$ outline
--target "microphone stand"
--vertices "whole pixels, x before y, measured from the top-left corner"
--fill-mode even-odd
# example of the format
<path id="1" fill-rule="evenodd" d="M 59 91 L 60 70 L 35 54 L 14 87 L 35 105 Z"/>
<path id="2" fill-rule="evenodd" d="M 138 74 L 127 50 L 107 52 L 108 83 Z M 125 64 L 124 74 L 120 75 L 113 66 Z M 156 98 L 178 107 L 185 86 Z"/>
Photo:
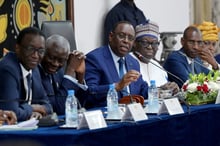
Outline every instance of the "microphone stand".
<path id="1" fill-rule="evenodd" d="M 146 61 L 144 62 L 148 62 L 150 63 L 162 70 L 166 72 L 170 75 L 174 77 L 179 80 L 182 84 L 184 84 L 183 80 L 174 74 L 166 70 L 162 67 L 156 64 L 149 59 L 143 56 L 143 55 L 136 51 L 132 52 L 140 59 Z M 185 106 L 186 104 L 188 114 L 190 114 L 191 110 L 190 112 L 190 107 L 188 103 L 184 100 L 184 94 L 182 91 L 178 93 L 174 96 L 172 97 L 177 97 L 179 101 L 180 100 Z"/>
<path id="2" fill-rule="evenodd" d="M 136 54 L 138 58 L 150 63 L 162 70 L 165 71 L 165 72 L 179 80 L 182 84 L 184 84 L 183 80 L 174 74 L 166 70 L 162 67 L 156 64 L 149 59 L 140 54 L 139 52 L 135 51 L 134 50 L 134 54 Z"/>

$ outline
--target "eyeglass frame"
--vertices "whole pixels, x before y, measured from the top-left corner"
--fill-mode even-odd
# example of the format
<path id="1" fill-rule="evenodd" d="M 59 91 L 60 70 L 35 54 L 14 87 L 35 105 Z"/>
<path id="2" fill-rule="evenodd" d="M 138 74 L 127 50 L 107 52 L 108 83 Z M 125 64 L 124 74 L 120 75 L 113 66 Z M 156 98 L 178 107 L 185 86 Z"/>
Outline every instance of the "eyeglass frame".
<path id="1" fill-rule="evenodd" d="M 191 40 L 187 40 L 187 44 L 191 46 L 192 46 L 196 45 L 196 42 L 199 47 L 200 45 L 200 47 L 204 45 L 204 42 L 202 40 L 200 41 Z"/>
<path id="2" fill-rule="evenodd" d="M 214 42 L 208 41 L 203 41 L 203 44 L 207 46 L 209 46 L 216 47 L 218 43 L 216 42 L 218 41 L 212 41 Z"/>
<path id="3" fill-rule="evenodd" d="M 32 46 L 26 46 L 28 47 L 21 45 L 20 45 L 24 50 L 25 48 L 25 54 L 30 55 L 36 52 L 39 54 L 37 55 L 43 56 L 45 54 L 46 50 L 45 48 L 36 48 Z"/>
<path id="4" fill-rule="evenodd" d="M 151 41 L 153 42 L 142 40 L 136 40 L 136 42 L 138 42 L 141 46 L 145 48 L 149 48 L 150 46 L 155 49 L 158 49 L 160 42 L 161 41 Z M 143 43 L 144 43 L 144 44 L 143 45 Z"/>
<path id="5" fill-rule="evenodd" d="M 68 59 L 68 57 L 64 59 L 65 58 L 60 58 L 50 55 L 45 55 L 47 59 L 51 62 L 55 62 L 56 61 L 60 64 L 58 65 L 62 65 L 66 63 Z"/>
<path id="6" fill-rule="evenodd" d="M 135 40 L 135 36 L 133 36 L 129 34 L 123 33 L 125 32 L 121 32 L 115 33 L 117 32 L 111 32 L 116 35 L 116 37 L 120 40 L 126 40 L 126 39 L 130 42 L 134 41 Z"/>

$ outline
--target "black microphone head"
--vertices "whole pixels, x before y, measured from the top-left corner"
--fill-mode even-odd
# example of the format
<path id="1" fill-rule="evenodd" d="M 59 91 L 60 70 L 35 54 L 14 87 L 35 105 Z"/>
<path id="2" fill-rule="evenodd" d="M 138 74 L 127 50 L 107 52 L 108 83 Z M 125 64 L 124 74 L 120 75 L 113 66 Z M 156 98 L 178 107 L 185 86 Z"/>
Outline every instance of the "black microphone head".
<path id="1" fill-rule="evenodd" d="M 149 59 L 145 57 L 140 53 L 137 51 L 132 52 L 137 56 L 137 58 L 144 61 L 145 62 L 150 62 L 150 59 Z"/>
<path id="2" fill-rule="evenodd" d="M 146 62 L 148 62 L 159 68 L 164 71 L 169 75 L 181 82 L 181 84 L 184 84 L 185 83 L 181 78 L 174 74 L 168 71 L 159 65 L 158 65 L 149 59 L 143 56 L 143 55 L 136 51 L 134 51 L 134 54 L 137 55 L 138 58 L 144 60 Z"/>

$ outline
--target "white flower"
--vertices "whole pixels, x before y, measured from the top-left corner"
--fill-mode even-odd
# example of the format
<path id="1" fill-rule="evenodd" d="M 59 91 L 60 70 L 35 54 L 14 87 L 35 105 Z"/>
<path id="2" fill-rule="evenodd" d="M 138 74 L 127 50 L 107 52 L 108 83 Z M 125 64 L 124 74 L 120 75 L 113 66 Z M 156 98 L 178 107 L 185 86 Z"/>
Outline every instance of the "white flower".
<path id="1" fill-rule="evenodd" d="M 213 81 L 209 81 L 207 84 L 209 89 L 211 89 L 213 91 L 219 90 L 220 89 L 220 85 Z"/>
<path id="2" fill-rule="evenodd" d="M 198 83 L 194 82 L 196 83 L 192 83 L 188 84 L 187 88 L 187 92 L 188 91 L 191 93 L 196 92 L 194 91 L 198 91 L 197 90 Z"/>

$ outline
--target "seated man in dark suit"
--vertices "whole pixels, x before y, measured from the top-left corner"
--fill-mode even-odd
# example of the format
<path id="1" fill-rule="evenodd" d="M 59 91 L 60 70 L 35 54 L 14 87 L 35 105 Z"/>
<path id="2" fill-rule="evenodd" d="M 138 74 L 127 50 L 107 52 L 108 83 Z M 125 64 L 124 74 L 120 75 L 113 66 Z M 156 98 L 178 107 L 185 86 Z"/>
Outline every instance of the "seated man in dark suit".
<path id="1" fill-rule="evenodd" d="M 84 62 L 85 57 L 84 54 L 78 51 L 74 51 L 70 53 L 70 45 L 67 39 L 62 36 L 58 35 L 51 35 L 46 41 L 46 51 L 44 56 L 39 67 L 40 72 L 42 80 L 42 83 L 46 91 L 51 104 L 52 104 L 54 112 L 58 114 L 64 114 L 65 112 L 65 103 L 67 95 L 67 91 L 70 89 L 74 89 L 75 91 L 76 96 L 80 98 L 82 96 L 83 90 L 87 90 L 87 86 L 84 84 L 85 64 L 85 60 Z M 64 72 L 64 67 L 65 63 L 66 65 L 65 71 Z"/>
<path id="2" fill-rule="evenodd" d="M 121 21 L 115 25 L 113 31 L 109 35 L 109 45 L 98 48 L 94 50 L 87 54 L 86 63 L 86 73 L 85 77 L 88 88 L 88 95 L 85 103 L 87 108 L 91 107 L 106 106 L 106 98 L 109 87 L 109 84 L 115 83 L 115 87 L 118 94 L 119 99 L 124 96 L 123 92 L 126 87 L 127 93 L 141 95 L 147 99 L 148 95 L 147 91 L 148 87 L 147 83 L 143 81 L 140 73 L 140 68 L 139 64 L 136 59 L 133 58 L 129 53 L 133 45 L 135 37 L 135 32 L 133 26 L 129 22 L 125 21 Z M 119 77 L 119 65 L 118 60 L 123 58 L 124 64 L 123 69 L 125 73 L 122 77 Z"/>
<path id="3" fill-rule="evenodd" d="M 4 110 L 6 111 L 0 110 L 0 126 L 6 122 L 8 123 L 6 124 L 13 125 L 11 124 L 16 124 L 17 120 L 17 118 L 14 112 L 12 111 L 8 111 Z"/>
<path id="4" fill-rule="evenodd" d="M 184 82 L 189 78 L 189 74 L 191 73 L 196 74 L 203 72 L 207 74 L 210 71 L 203 65 L 202 61 L 199 56 L 200 55 L 203 48 L 203 44 L 202 35 L 199 29 L 194 26 L 190 26 L 185 29 L 182 39 L 181 37 L 181 41 L 182 47 L 180 50 L 172 52 L 168 57 L 164 64 L 164 68 L 175 75 L 181 79 L 179 79 L 170 75 L 168 75 L 168 80 L 176 82 L 180 88 L 182 87 L 183 83 Z"/>
<path id="5" fill-rule="evenodd" d="M 0 62 L 0 106 L 2 110 L 11 110 L 15 112 L 19 122 L 20 121 L 26 120 L 32 117 L 40 118 L 45 115 L 52 113 L 52 109 L 42 85 L 40 75 L 37 66 L 41 60 L 44 54 L 45 50 L 45 37 L 39 29 L 33 27 L 29 27 L 22 30 L 18 35 L 16 44 L 15 53 L 13 52 L 8 53 Z"/>

